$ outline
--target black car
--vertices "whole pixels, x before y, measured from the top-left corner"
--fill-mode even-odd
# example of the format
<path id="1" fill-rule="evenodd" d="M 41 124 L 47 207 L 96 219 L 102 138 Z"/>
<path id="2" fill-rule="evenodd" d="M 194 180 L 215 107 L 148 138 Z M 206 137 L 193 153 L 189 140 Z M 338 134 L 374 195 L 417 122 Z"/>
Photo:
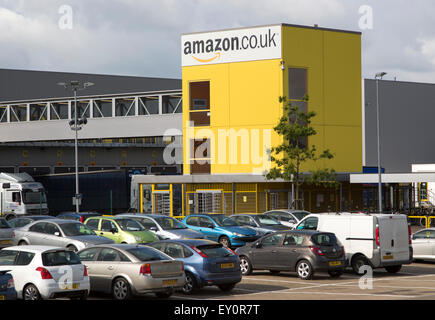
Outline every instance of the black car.
<path id="1" fill-rule="evenodd" d="M 248 226 L 254 228 L 261 236 L 275 232 L 280 231 L 286 230 L 290 230 L 291 228 L 283 225 L 274 217 L 262 214 L 237 214 L 229 216 L 241 226 Z"/>
<path id="2" fill-rule="evenodd" d="M 8 221 L 10 226 L 13 228 L 20 228 L 25 226 L 35 221 L 40 220 L 50 219 L 54 219 L 56 217 L 45 215 L 31 215 L 33 216 L 29 216 L 17 217 L 12 219 Z"/>
<path id="3" fill-rule="evenodd" d="M 300 231 L 290 231 L 278 232 L 264 236 L 253 243 L 237 249 L 236 252 L 239 256 L 243 276 L 250 274 L 254 269 L 269 270 L 273 273 L 278 273 L 281 271 L 295 271 L 300 278 L 304 280 L 311 279 L 315 272 L 328 272 L 331 277 L 339 277 L 344 271 L 346 264 L 344 248 L 336 237 L 334 233 L 306 230 Z"/>

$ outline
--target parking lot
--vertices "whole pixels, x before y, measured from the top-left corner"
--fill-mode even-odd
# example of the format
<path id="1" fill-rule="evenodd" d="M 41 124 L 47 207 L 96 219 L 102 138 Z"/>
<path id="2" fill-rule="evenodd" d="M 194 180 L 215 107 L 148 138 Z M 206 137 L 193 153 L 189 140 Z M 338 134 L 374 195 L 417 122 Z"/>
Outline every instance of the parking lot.
<path id="1" fill-rule="evenodd" d="M 313 280 L 307 281 L 300 280 L 295 273 L 283 272 L 278 275 L 272 275 L 267 271 L 254 271 L 252 275 L 244 277 L 231 293 L 223 293 L 216 287 L 204 287 L 197 293 L 187 296 L 177 292 L 169 299 L 206 300 L 414 300 L 435 300 L 435 263 L 423 262 L 404 266 L 398 274 L 390 274 L 382 269 L 376 269 L 373 273 L 372 289 L 363 289 L 359 288 L 360 277 L 349 270 L 338 279 L 332 279 L 326 274 L 317 274 Z M 88 300 L 111 300 L 111 295 L 91 294 Z M 153 294 L 141 297 L 136 297 L 135 300 L 156 300 Z"/>

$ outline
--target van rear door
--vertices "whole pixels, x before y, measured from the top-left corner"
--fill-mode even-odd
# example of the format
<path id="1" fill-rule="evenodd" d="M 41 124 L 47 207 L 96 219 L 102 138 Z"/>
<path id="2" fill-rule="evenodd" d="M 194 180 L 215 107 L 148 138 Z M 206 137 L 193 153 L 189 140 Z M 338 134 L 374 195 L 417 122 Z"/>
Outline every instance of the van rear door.
<path id="1" fill-rule="evenodd" d="M 377 217 L 378 225 L 376 233 L 376 238 L 380 248 L 381 262 L 390 265 L 395 261 L 401 262 L 409 260 L 410 255 L 409 248 L 409 238 L 408 223 L 405 215 L 378 215 Z"/>

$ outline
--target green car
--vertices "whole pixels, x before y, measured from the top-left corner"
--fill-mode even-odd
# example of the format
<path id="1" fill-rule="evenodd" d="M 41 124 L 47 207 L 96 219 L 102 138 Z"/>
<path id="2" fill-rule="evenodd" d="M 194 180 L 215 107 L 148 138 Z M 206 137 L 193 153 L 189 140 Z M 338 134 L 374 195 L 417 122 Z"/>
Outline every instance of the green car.
<path id="1" fill-rule="evenodd" d="M 135 220 L 123 217 L 116 217 L 98 216 L 89 218 L 83 223 L 88 227 L 94 231 L 97 235 L 106 237 L 113 240 L 116 243 L 143 244 L 157 241 L 160 239 L 152 232 L 147 230 Z"/>

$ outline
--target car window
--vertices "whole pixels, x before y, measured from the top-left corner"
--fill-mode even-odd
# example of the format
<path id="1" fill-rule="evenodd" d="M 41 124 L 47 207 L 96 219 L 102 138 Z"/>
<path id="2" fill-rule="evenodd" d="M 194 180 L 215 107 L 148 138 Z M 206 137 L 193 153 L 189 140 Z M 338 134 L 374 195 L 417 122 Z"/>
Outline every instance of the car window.
<path id="1" fill-rule="evenodd" d="M 91 248 L 84 250 L 79 253 L 78 254 L 79 257 L 81 261 L 93 261 L 96 255 L 99 251 L 99 248 Z"/>
<path id="2" fill-rule="evenodd" d="M 122 218 L 124 219 L 116 219 L 116 221 L 122 230 L 127 231 L 141 231 L 145 230 L 143 226 L 135 220 L 131 219 L 126 219 Z"/>
<path id="3" fill-rule="evenodd" d="M 29 228 L 29 231 L 33 232 L 44 233 L 44 231 L 46 223 L 44 222 L 39 222 L 41 223 L 37 223 L 33 225 Z"/>
<path id="4" fill-rule="evenodd" d="M 75 252 L 68 250 L 59 250 L 57 251 L 51 251 L 42 253 L 42 261 L 44 266 L 51 266 L 70 265 L 81 264 L 81 262 L 79 258 L 76 254 Z"/>
<path id="5" fill-rule="evenodd" d="M 153 244 L 148 244 L 148 246 L 150 246 L 158 250 L 162 251 L 162 249 L 164 245 L 164 243 L 151 243 Z"/>
<path id="6" fill-rule="evenodd" d="M 184 257 L 187 258 L 193 255 L 193 252 L 187 248 L 183 246 L 183 249 Z"/>
<path id="7" fill-rule="evenodd" d="M 103 219 L 101 222 L 101 231 L 109 232 L 113 229 L 118 229 L 115 224 L 111 221 L 107 219 Z"/>
<path id="8" fill-rule="evenodd" d="M 219 214 L 215 215 L 210 216 L 210 218 L 214 220 L 217 224 L 217 225 L 225 227 L 233 226 L 237 226 L 238 224 L 231 218 L 227 216 Z"/>
<path id="9" fill-rule="evenodd" d="M 21 265 L 21 266 L 25 265 L 29 265 L 33 259 L 33 257 L 36 255 L 33 253 L 27 252 L 21 251 L 20 253 L 19 251 L 18 257 L 16 263 L 16 265 Z"/>
<path id="10" fill-rule="evenodd" d="M 214 224 L 211 219 L 210 219 L 206 217 L 199 217 L 199 223 L 200 227 L 204 227 L 207 228 L 211 225 L 215 225 Z"/>
<path id="11" fill-rule="evenodd" d="M 318 218 L 316 217 L 311 217 L 301 222 L 297 228 L 299 230 L 317 230 L 318 222 Z"/>
<path id="12" fill-rule="evenodd" d="M 304 239 L 305 238 L 301 235 L 291 234 L 286 234 L 284 240 L 283 245 L 285 246 L 289 245 L 288 246 L 300 245 L 303 243 Z"/>
<path id="13" fill-rule="evenodd" d="M 91 219 L 87 221 L 85 225 L 92 230 L 96 230 L 98 229 L 99 219 Z"/>
<path id="14" fill-rule="evenodd" d="M 14 250 L 1 250 L 0 253 L 0 265 L 14 265 L 15 261 L 16 258 L 19 252 Z"/>
<path id="15" fill-rule="evenodd" d="M 184 257 L 183 252 L 183 246 L 173 243 L 167 243 L 167 244 L 163 252 L 172 257 L 173 258 L 182 258 Z"/>
<path id="16" fill-rule="evenodd" d="M 222 244 L 213 244 L 209 245 L 205 245 L 199 246 L 197 248 L 204 253 L 207 257 L 212 258 L 221 258 L 231 256 L 235 255 L 234 254 L 233 252 L 222 246 Z"/>
<path id="17" fill-rule="evenodd" d="M 126 250 L 133 255 L 138 259 L 141 261 L 151 261 L 168 260 L 172 260 L 169 256 L 158 250 L 153 248 L 143 246 L 141 247 L 137 247 L 130 249 Z"/>
<path id="18" fill-rule="evenodd" d="M 153 227 L 158 229 L 156 224 L 155 223 L 155 222 L 148 218 L 138 218 L 137 220 L 144 228 L 148 230 L 152 228 Z"/>
<path id="19" fill-rule="evenodd" d="M 294 211 L 296 212 L 292 212 L 292 213 L 299 221 L 303 219 L 305 217 L 310 214 L 309 212 L 305 211 Z"/>
<path id="20" fill-rule="evenodd" d="M 78 223 L 73 222 L 69 223 L 65 223 L 61 224 L 61 227 L 63 231 L 66 236 L 81 236 L 92 235 L 96 235 L 94 231 L 89 228 L 85 225 L 81 223 Z"/>
<path id="21" fill-rule="evenodd" d="M 428 230 L 423 230 L 418 232 L 414 234 L 414 239 L 435 239 L 435 230 L 430 230 L 426 229 Z"/>
<path id="22" fill-rule="evenodd" d="M 257 218 L 261 225 L 280 225 L 279 221 L 275 218 L 277 217 L 264 215 L 259 215 Z"/>
<path id="23" fill-rule="evenodd" d="M 186 221 L 187 224 L 190 225 L 195 226 L 199 226 L 199 217 L 189 217 Z"/>
<path id="24" fill-rule="evenodd" d="M 19 228 L 24 226 L 32 222 L 32 220 L 23 218 L 15 218 L 17 219 L 13 219 L 9 221 L 8 221 L 10 226 L 13 228 Z"/>
<path id="25" fill-rule="evenodd" d="M 119 261 L 120 259 L 120 257 L 117 250 L 109 248 L 103 248 L 100 253 L 98 257 L 97 261 Z"/>
<path id="26" fill-rule="evenodd" d="M 154 219 L 158 222 L 162 229 L 167 230 L 171 230 L 186 229 L 187 227 L 183 224 L 177 220 L 171 217 L 158 217 Z"/>
<path id="27" fill-rule="evenodd" d="M 60 231 L 59 228 L 55 225 L 51 223 L 46 223 L 45 230 L 44 234 L 45 233 L 47 234 L 54 235 L 57 231 L 60 235 Z"/>
<path id="28" fill-rule="evenodd" d="M 334 233 L 322 233 L 320 234 L 316 234 L 311 237 L 312 240 L 314 244 L 322 246 L 332 246 L 337 245 L 338 240 L 337 239 Z"/>
<path id="29" fill-rule="evenodd" d="M 285 222 L 294 223 L 296 222 L 295 218 L 291 215 L 286 213 L 281 213 L 279 216 L 280 220 Z"/>
<path id="30" fill-rule="evenodd" d="M 283 235 L 282 233 L 278 233 L 265 237 L 262 241 L 262 245 L 265 246 L 275 246 L 280 245 Z"/>

